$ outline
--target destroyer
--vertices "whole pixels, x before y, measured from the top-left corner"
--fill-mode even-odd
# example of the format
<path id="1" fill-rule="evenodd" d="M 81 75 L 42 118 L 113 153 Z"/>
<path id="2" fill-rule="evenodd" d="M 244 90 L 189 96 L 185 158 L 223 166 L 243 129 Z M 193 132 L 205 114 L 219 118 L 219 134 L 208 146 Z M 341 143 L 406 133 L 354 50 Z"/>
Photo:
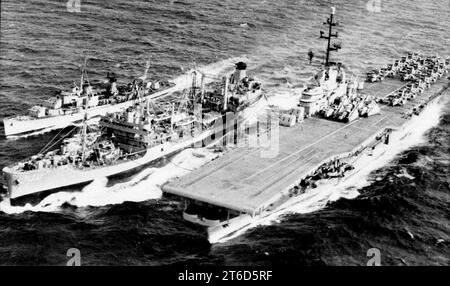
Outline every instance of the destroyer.
<path id="1" fill-rule="evenodd" d="M 149 66 L 148 62 L 145 72 L 143 76 L 126 85 L 121 86 L 117 86 L 117 80 L 114 74 L 107 73 L 108 85 L 106 90 L 98 90 L 93 88 L 87 78 L 86 67 L 86 60 L 82 70 L 79 85 L 75 84 L 71 91 L 59 91 L 57 95 L 47 100 L 41 105 L 31 107 L 28 111 L 28 115 L 12 117 L 3 119 L 4 125 L 5 136 L 17 136 L 46 129 L 50 129 L 63 128 L 77 122 L 81 122 L 85 116 L 89 118 L 101 116 L 111 112 L 115 112 L 133 105 L 138 101 L 147 98 L 155 98 L 169 93 L 175 90 L 175 84 L 165 81 L 148 81 L 147 77 Z"/>
<path id="2" fill-rule="evenodd" d="M 261 82 L 246 75 L 246 63 L 239 62 L 231 77 L 225 77 L 223 82 L 205 90 L 203 86 L 204 75 L 202 76 L 201 87 L 197 87 L 197 73 L 194 72 L 192 87 L 189 93 L 177 102 L 151 102 L 147 100 L 134 105 L 119 113 L 110 113 L 100 119 L 100 131 L 87 133 L 87 125 L 83 124 L 82 132 L 70 138 L 64 139 L 59 149 L 47 152 L 42 152 L 26 160 L 3 168 L 10 200 L 48 190 L 89 182 L 97 178 L 107 177 L 135 169 L 191 146 L 198 142 L 206 142 L 218 132 L 222 132 L 222 119 L 235 118 L 243 109 L 259 100 L 262 96 Z"/>

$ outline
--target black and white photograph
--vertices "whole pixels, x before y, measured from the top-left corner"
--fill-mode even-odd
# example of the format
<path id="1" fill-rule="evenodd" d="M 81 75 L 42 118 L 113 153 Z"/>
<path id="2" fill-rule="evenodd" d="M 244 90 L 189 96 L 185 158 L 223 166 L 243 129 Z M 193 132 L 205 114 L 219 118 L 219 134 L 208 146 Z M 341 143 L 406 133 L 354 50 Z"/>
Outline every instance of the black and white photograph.
<path id="1" fill-rule="evenodd" d="M 410 266 L 450 266 L 450 2 L 446 0 L 107 0 L 0 0 L 0 266 L 135 266 L 172 271 L 165 277 L 172 282 L 193 281 L 208 285 L 217 282 L 269 282 L 312 266 Z"/>

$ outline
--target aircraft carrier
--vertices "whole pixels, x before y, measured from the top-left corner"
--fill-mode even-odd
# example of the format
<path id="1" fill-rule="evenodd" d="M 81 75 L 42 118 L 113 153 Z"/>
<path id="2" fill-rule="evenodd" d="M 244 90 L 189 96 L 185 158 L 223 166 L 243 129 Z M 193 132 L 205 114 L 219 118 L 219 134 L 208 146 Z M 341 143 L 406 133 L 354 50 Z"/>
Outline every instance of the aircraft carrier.
<path id="1" fill-rule="evenodd" d="M 376 73 L 369 72 L 365 83 L 359 82 L 357 88 L 359 93 L 371 96 L 380 106 L 376 113 L 370 116 L 358 118 L 354 117 L 343 120 L 333 120 L 325 116 L 318 110 L 313 110 L 313 105 L 308 105 L 304 111 L 311 114 L 302 121 L 295 125 L 295 116 L 291 124 L 280 124 L 277 151 L 273 156 L 266 156 L 261 152 L 268 152 L 267 147 L 248 147 L 233 148 L 217 159 L 190 173 L 165 184 L 161 187 L 165 193 L 182 198 L 185 202 L 184 219 L 188 221 L 205 227 L 209 241 L 214 243 L 241 231 L 283 208 L 287 203 L 293 203 L 323 180 L 340 179 L 359 171 L 352 166 L 355 162 L 384 152 L 393 146 L 400 144 L 413 133 L 415 126 L 422 118 L 431 104 L 440 101 L 448 91 L 448 60 L 444 63 L 440 61 L 440 67 L 424 75 L 418 69 L 435 60 L 422 58 L 412 53 Z M 334 8 L 330 17 L 324 24 L 330 26 L 328 37 L 321 32 L 321 38 L 328 39 L 327 55 L 324 69 L 330 72 L 335 63 L 329 62 L 329 52 L 341 48 L 337 45 L 330 45 L 330 39 L 338 35 L 332 33 Z M 310 99 L 310 94 L 304 92 L 306 96 Z M 440 74 L 433 75 L 438 69 Z M 285 118 L 277 116 L 281 121 Z"/>

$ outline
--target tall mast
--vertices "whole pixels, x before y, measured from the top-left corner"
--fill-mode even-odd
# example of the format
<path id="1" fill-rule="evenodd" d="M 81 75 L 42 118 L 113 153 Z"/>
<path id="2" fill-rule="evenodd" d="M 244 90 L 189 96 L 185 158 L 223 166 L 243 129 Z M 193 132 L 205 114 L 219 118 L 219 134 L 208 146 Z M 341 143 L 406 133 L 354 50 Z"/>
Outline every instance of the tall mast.
<path id="1" fill-rule="evenodd" d="M 332 51 L 336 51 L 340 49 L 341 49 L 341 45 L 336 43 L 332 45 L 331 44 L 331 38 L 333 37 L 337 38 L 338 36 L 338 32 L 337 32 L 333 34 L 332 31 L 332 27 L 337 26 L 340 24 L 337 22 L 332 22 L 334 21 L 333 17 L 335 12 L 335 8 L 333 6 L 331 9 L 331 13 L 329 18 L 326 19 L 328 20 L 322 24 L 327 25 L 328 25 L 328 34 L 329 35 L 325 36 L 323 31 L 320 31 L 320 38 L 328 39 L 327 40 L 327 44 L 326 57 L 325 64 L 327 67 L 330 63 L 330 52 Z"/>
<path id="2" fill-rule="evenodd" d="M 195 69 L 192 73 L 192 80 L 191 87 L 189 93 L 189 94 L 186 99 L 187 99 L 188 109 L 188 113 L 190 108 L 192 104 L 192 109 L 196 101 L 198 94 L 198 89 L 199 89 L 197 81 L 197 77 L 198 73 Z M 200 75 L 202 76 L 201 81 L 201 85 L 203 85 L 203 75 L 200 71 Z"/>
<path id="3" fill-rule="evenodd" d="M 142 79 L 144 83 L 145 84 L 146 84 L 148 76 L 148 72 L 150 67 L 150 60 L 147 60 L 146 65 L 146 66 L 143 76 L 140 77 L 140 79 Z"/>
<path id="4" fill-rule="evenodd" d="M 195 99 L 196 92 L 197 88 L 197 72 L 195 69 L 192 73 L 193 76 L 192 79 L 190 94 L 190 96 L 192 100 Z"/>
<path id="5" fill-rule="evenodd" d="M 150 61 L 149 59 L 146 63 L 146 66 L 145 71 L 143 77 L 144 77 L 144 81 L 146 81 L 148 76 L 148 71 L 150 67 Z"/>
<path id="6" fill-rule="evenodd" d="M 224 84 L 223 105 L 223 111 L 226 111 L 228 106 L 228 95 L 229 89 L 229 80 L 228 76 L 224 76 L 223 78 Z"/>
<path id="7" fill-rule="evenodd" d="M 87 113 L 85 113 L 83 121 L 82 136 L 82 162 L 84 165 L 85 161 L 86 142 L 87 130 L 87 122 L 86 124 L 87 118 Z"/>
<path id="8" fill-rule="evenodd" d="M 171 120 L 170 124 L 171 126 L 170 125 L 171 129 L 171 133 L 173 133 L 173 121 L 175 110 L 175 103 L 172 103 L 171 110 L 171 118 L 170 122 Z"/>
<path id="9" fill-rule="evenodd" d="M 82 94 L 83 90 L 84 79 L 84 75 L 86 67 L 87 58 L 85 58 L 84 61 L 84 65 L 82 67 L 81 72 L 80 87 L 80 95 Z"/>
<path id="10" fill-rule="evenodd" d="M 205 74 L 202 73 L 201 76 L 200 92 L 200 97 L 203 102 L 204 92 L 205 76 Z"/>

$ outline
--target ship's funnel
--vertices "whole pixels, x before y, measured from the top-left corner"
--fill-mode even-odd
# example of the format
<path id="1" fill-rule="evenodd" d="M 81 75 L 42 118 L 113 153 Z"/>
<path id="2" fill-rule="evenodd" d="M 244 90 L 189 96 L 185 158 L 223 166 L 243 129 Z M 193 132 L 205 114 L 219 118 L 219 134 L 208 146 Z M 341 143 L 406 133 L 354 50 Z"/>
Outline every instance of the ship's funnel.
<path id="1" fill-rule="evenodd" d="M 112 82 L 110 86 L 110 94 L 116 95 L 118 94 L 118 90 L 116 84 L 116 82 Z"/>
<path id="2" fill-rule="evenodd" d="M 247 64 L 243 62 L 237 62 L 235 66 L 235 70 L 233 78 L 233 82 L 236 84 L 240 82 L 242 79 L 246 77 L 246 74 Z"/>
<path id="3" fill-rule="evenodd" d="M 108 91 L 109 93 L 114 95 L 118 94 L 118 92 L 116 84 L 117 79 L 114 73 L 107 73 L 107 77 L 109 81 Z"/>
<path id="4" fill-rule="evenodd" d="M 107 77 L 110 83 L 118 81 L 117 80 L 117 79 L 114 73 L 110 73 L 108 72 L 106 77 Z"/>
<path id="5" fill-rule="evenodd" d="M 92 87 L 88 84 L 83 84 L 83 94 L 90 95 L 92 92 Z"/>

